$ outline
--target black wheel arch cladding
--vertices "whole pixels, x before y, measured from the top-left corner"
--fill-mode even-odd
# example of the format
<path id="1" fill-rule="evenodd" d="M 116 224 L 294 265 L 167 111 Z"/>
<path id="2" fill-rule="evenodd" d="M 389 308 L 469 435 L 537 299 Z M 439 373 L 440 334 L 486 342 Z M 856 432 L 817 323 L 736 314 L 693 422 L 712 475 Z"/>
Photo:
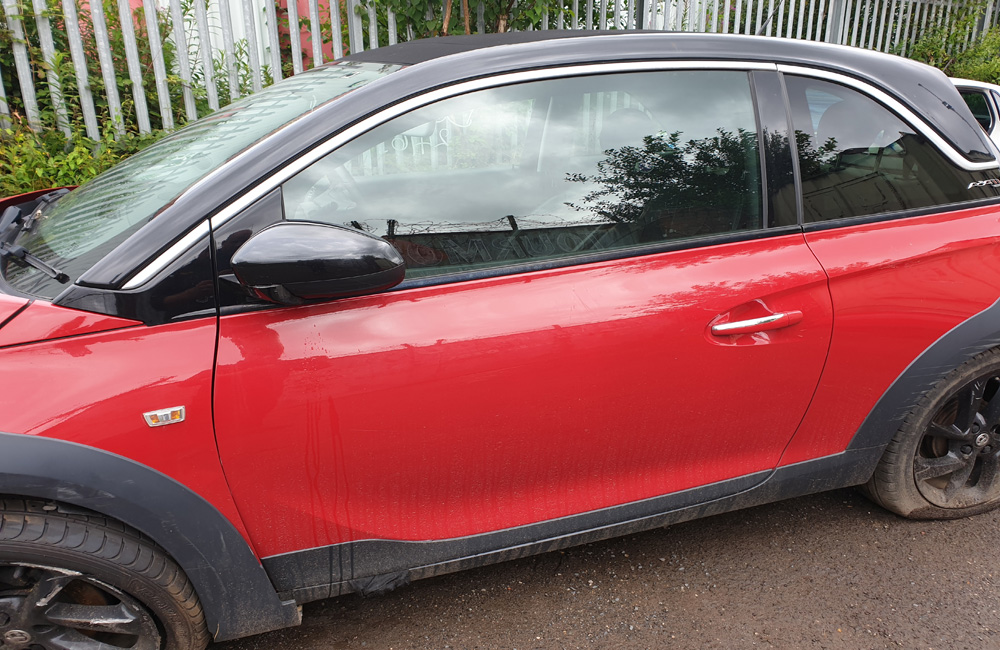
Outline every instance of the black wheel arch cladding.
<path id="1" fill-rule="evenodd" d="M 848 446 L 848 450 L 881 447 L 885 447 L 901 426 L 906 415 L 916 407 L 921 397 L 929 391 L 953 370 L 982 352 L 1000 346 L 1000 298 L 991 306 L 960 323 L 940 337 L 911 362 L 883 394 L 865 419 Z"/>
<path id="2" fill-rule="evenodd" d="M 294 602 L 281 600 L 262 566 L 236 528 L 213 506 L 191 490 L 160 472 L 121 456 L 75 443 L 48 438 L 0 432 L 0 494 L 46 499 L 81 507 L 118 520 L 142 532 L 167 551 L 188 576 L 202 604 L 210 633 L 217 642 L 298 624 L 302 617 Z"/>

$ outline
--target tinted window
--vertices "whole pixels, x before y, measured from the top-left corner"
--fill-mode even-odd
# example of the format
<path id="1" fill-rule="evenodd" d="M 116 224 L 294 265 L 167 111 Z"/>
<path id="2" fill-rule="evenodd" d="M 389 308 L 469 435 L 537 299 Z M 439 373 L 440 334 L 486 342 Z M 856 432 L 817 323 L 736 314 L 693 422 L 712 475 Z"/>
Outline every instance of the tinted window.
<path id="1" fill-rule="evenodd" d="M 381 125 L 311 166 L 283 185 L 286 218 L 336 223 L 361 229 L 391 240 L 406 258 L 409 277 L 581 255 L 665 241 L 759 228 L 761 222 L 759 156 L 754 113 L 747 73 L 731 71 L 674 71 L 555 79 L 486 90 L 438 102 Z"/>
<path id="2" fill-rule="evenodd" d="M 820 80 L 785 76 L 791 106 L 802 179 L 804 217 L 807 222 L 883 213 L 964 202 L 998 196 L 998 188 L 981 182 L 999 177 L 996 171 L 970 172 L 959 168 L 942 155 L 926 138 L 880 104 L 852 89 Z"/>
<path id="3" fill-rule="evenodd" d="M 991 111 L 991 107 L 985 92 L 977 91 L 969 89 L 962 89 L 960 93 L 976 119 L 983 128 L 988 131 L 992 127 L 993 117 Z"/>

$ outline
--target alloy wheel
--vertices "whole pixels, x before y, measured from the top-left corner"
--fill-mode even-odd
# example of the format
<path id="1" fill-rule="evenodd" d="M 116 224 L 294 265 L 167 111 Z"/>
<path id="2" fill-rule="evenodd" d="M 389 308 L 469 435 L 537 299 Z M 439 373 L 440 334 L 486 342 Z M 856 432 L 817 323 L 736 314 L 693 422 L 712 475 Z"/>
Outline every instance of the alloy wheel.
<path id="1" fill-rule="evenodd" d="M 931 419 L 917 448 L 913 462 L 913 477 L 918 490 L 927 501 L 941 508 L 968 508 L 992 501 L 1000 495 L 1000 390 L 1000 374 L 990 373 L 961 386 L 939 409 Z"/>
<path id="2" fill-rule="evenodd" d="M 119 590 L 94 578 L 75 572 L 56 568 L 26 564 L 2 564 L 0 568 L 0 647 L 12 650 L 158 650 L 161 645 L 161 633 L 151 614 L 135 600 Z"/>

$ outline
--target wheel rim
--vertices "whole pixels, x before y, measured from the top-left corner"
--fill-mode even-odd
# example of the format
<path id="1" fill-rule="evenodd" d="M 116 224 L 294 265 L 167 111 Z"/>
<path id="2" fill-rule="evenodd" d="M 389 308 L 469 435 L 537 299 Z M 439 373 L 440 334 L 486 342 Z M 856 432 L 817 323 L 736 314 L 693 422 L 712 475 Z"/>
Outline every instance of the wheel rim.
<path id="1" fill-rule="evenodd" d="M 162 645 L 160 631 L 151 614 L 134 599 L 111 586 L 92 577 L 61 569 L 27 564 L 1 564 L 0 569 L 0 647 L 16 650 L 111 650 L 115 649 L 156 650 Z"/>
<path id="2" fill-rule="evenodd" d="M 913 469 L 916 486 L 925 499 L 936 506 L 951 509 L 972 507 L 990 502 L 1000 497 L 1000 392 L 1000 374 L 994 372 L 978 378 L 958 389 L 932 417 L 916 450 Z"/>

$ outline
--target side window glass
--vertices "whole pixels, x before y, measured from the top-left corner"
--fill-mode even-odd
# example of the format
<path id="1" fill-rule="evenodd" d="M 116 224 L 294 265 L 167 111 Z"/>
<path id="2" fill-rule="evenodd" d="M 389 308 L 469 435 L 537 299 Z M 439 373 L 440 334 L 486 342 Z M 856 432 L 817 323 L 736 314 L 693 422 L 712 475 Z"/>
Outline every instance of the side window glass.
<path id="1" fill-rule="evenodd" d="M 988 99 L 985 93 L 969 89 L 963 89 L 960 93 L 979 124 L 987 131 L 991 128 L 993 120 Z"/>
<path id="2" fill-rule="evenodd" d="M 553 79 L 490 89 L 437 102 L 382 124 L 313 164 L 282 185 L 286 219 L 325 222 L 361 229 L 390 240 L 406 259 L 408 278 L 600 253 L 665 241 L 761 228 L 761 196 L 757 132 L 748 74 L 735 71 L 666 71 Z"/>
<path id="3" fill-rule="evenodd" d="M 803 77 L 785 76 L 791 106 L 802 181 L 804 220 L 810 222 L 876 214 L 964 202 L 997 196 L 996 171 L 972 172 L 958 168 L 921 134 L 874 100 L 850 88 L 824 81 Z"/>

